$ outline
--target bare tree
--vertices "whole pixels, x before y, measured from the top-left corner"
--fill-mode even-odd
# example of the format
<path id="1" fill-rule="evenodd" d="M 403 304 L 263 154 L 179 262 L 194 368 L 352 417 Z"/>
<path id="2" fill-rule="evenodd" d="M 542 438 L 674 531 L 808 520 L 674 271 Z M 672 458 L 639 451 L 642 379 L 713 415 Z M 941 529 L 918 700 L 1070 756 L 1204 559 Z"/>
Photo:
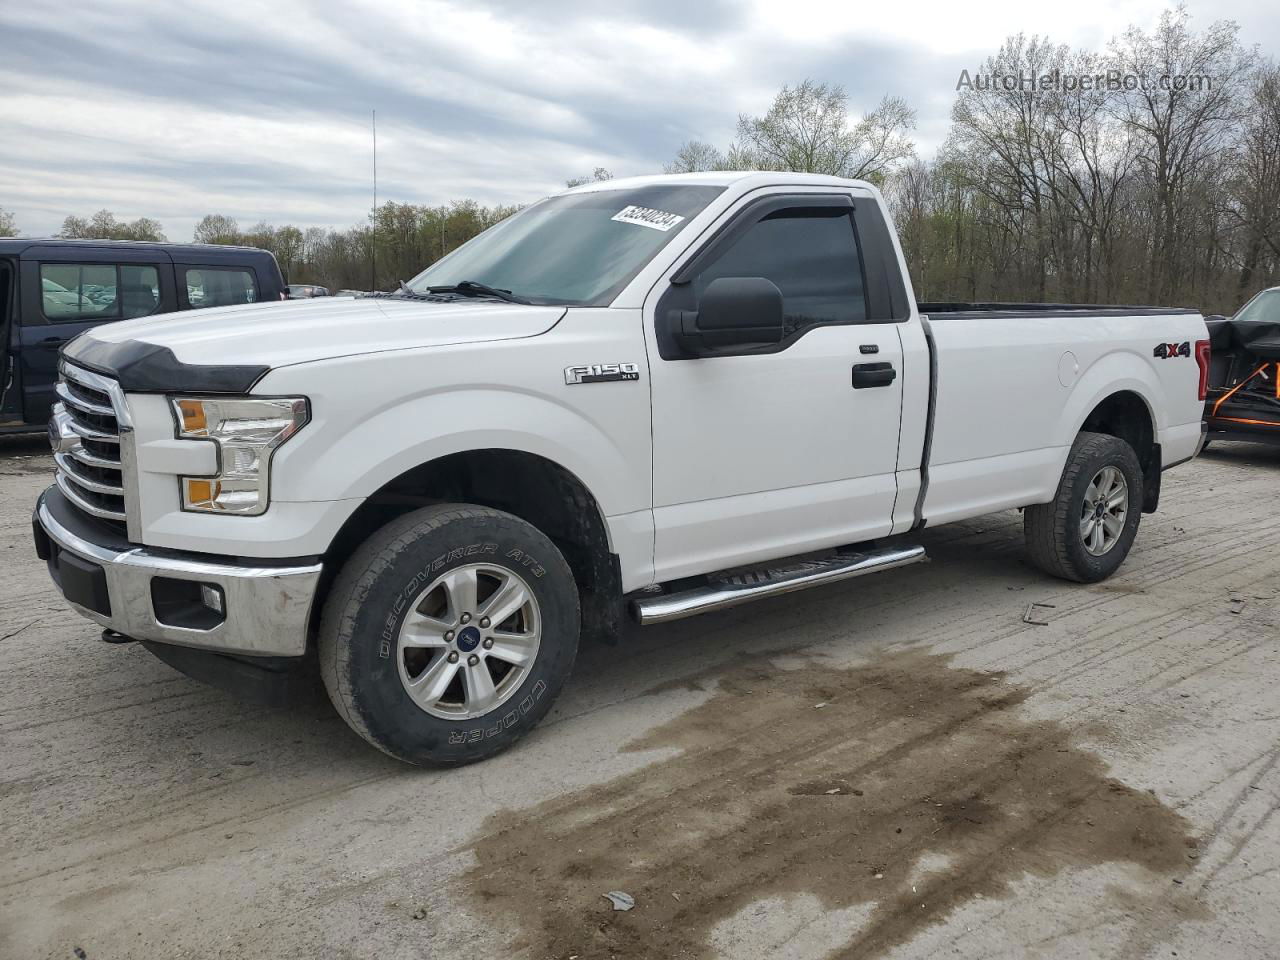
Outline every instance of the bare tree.
<path id="1" fill-rule="evenodd" d="M 18 232 L 15 219 L 12 213 L 0 208 L 0 237 L 8 237 L 17 236 Z"/>
<path id="2" fill-rule="evenodd" d="M 806 79 L 795 87 L 784 86 L 764 116 L 739 116 L 737 141 L 730 152 L 730 166 L 818 173 L 845 177 L 881 180 L 902 162 L 914 155 L 914 145 L 909 135 L 915 124 L 915 114 L 902 99 L 887 96 L 853 125 L 849 123 L 847 94 L 842 87 Z"/>
<path id="3" fill-rule="evenodd" d="M 583 176 L 572 178 L 566 181 L 566 188 L 572 188 L 584 185 L 592 182 L 605 181 L 613 179 L 613 174 L 605 168 L 601 167 L 596 167 L 591 176 Z"/>
<path id="4" fill-rule="evenodd" d="M 1241 299 L 1251 293 L 1261 266 L 1268 253 L 1272 258 L 1280 256 L 1280 66 L 1270 62 L 1260 70 L 1255 78 L 1230 185 L 1229 213 L 1243 236 L 1238 286 Z"/>
<path id="5" fill-rule="evenodd" d="M 235 218 L 219 214 L 207 214 L 195 226 L 193 234 L 193 241 L 197 243 L 224 244 L 234 244 L 240 242 L 240 232 L 238 224 Z"/>
<path id="6" fill-rule="evenodd" d="M 713 145 L 697 140 L 684 142 L 677 151 L 675 158 L 664 165 L 664 172 L 675 174 L 729 169 L 725 155 Z"/>
<path id="7" fill-rule="evenodd" d="M 119 221 L 111 211 L 102 209 L 88 219 L 72 216 L 66 217 L 60 234 L 62 238 L 81 239 L 114 239 L 144 241 L 165 242 L 166 238 L 161 224 L 153 218 L 142 217 L 130 222 Z"/>
<path id="8" fill-rule="evenodd" d="M 1030 256 L 1017 256 L 1006 264 L 1021 275 L 1013 281 L 1021 286 L 1031 282 L 1036 299 L 1045 299 L 1051 267 L 1051 233 L 1054 228 L 1055 171 L 1051 160 L 1059 151 L 1060 131 L 1054 121 L 1054 98 L 1039 90 L 993 83 L 985 88 L 970 87 L 959 91 L 952 112 L 953 125 L 947 148 L 969 174 L 971 187 L 989 201 L 989 211 L 997 217 L 1009 243 L 1030 252 Z M 1065 47 L 1052 44 L 1047 38 L 1018 34 L 1007 39 L 996 54 L 986 60 L 985 69 L 994 77 L 1042 76 L 1063 68 L 1068 53 Z"/>
<path id="9" fill-rule="evenodd" d="M 1215 21 L 1204 33 L 1193 32 L 1185 5 L 1163 13 L 1152 34 L 1131 26 L 1112 46 L 1112 55 L 1121 71 L 1136 78 L 1135 89 L 1123 91 L 1117 99 L 1118 114 L 1136 134 L 1138 143 L 1138 167 L 1153 193 L 1154 241 L 1151 246 L 1151 271 L 1158 297 L 1173 297 L 1178 279 L 1189 265 L 1183 211 L 1193 199 L 1195 178 L 1223 163 L 1231 139 L 1242 120 L 1246 102 L 1241 93 L 1256 57 L 1238 42 L 1238 27 L 1233 21 Z"/>

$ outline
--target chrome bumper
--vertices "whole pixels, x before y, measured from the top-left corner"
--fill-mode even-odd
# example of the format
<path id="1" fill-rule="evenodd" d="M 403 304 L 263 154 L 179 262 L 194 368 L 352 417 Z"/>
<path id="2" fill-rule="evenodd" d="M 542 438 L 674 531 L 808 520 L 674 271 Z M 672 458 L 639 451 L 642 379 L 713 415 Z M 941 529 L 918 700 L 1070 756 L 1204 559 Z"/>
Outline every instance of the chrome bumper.
<path id="1" fill-rule="evenodd" d="M 46 501 L 53 491 L 47 491 L 37 504 L 34 520 L 49 542 L 41 545 L 39 531 L 35 532 L 38 550 L 65 598 L 82 616 L 128 637 L 226 653 L 267 656 L 301 656 L 306 652 L 308 621 L 322 567 L 319 563 L 297 566 L 248 566 L 134 546 L 116 547 L 93 542 L 57 520 Z M 208 628 L 174 625 L 157 612 L 153 582 L 155 578 L 213 586 L 221 591 L 223 620 Z"/>

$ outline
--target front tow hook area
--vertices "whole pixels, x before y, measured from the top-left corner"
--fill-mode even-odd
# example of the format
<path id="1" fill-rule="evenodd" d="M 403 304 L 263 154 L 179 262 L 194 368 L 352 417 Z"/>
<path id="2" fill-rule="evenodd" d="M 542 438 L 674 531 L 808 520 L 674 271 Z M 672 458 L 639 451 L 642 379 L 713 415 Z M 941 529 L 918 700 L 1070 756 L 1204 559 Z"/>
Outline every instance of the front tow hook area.
<path id="1" fill-rule="evenodd" d="M 123 634 L 112 629 L 107 628 L 102 630 L 100 639 L 104 642 L 115 645 L 137 642 L 135 638 Z"/>

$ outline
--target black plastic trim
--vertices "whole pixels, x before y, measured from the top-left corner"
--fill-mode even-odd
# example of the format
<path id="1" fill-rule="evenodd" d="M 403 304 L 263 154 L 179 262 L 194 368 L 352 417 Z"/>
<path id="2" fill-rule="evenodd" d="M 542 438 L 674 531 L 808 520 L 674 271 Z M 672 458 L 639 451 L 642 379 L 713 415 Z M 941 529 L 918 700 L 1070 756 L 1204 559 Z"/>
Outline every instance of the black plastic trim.
<path id="1" fill-rule="evenodd" d="M 922 512 L 929 486 L 929 470 L 936 409 L 937 387 L 938 378 L 936 345 L 928 318 L 921 315 L 921 323 L 929 355 L 929 386 L 924 441 L 919 471 L 920 475 L 920 484 L 914 510 L 914 520 L 911 531 L 923 529 L 927 522 Z"/>
<path id="2" fill-rule="evenodd" d="M 117 380 L 125 391 L 136 392 L 165 393 L 177 391 L 184 393 L 245 394 L 271 369 L 268 365 L 222 365 L 188 364 L 178 360 L 170 349 L 160 345 L 134 340 L 110 343 L 81 334 L 61 349 L 62 356 L 73 363 Z"/>
<path id="3" fill-rule="evenodd" d="M 869 199 L 860 199 L 854 202 L 855 231 L 863 260 L 865 288 L 868 301 L 868 322 L 901 322 L 909 319 L 911 312 L 902 270 L 892 236 L 879 204 Z"/>
<path id="4" fill-rule="evenodd" d="M 112 611 L 105 571 L 101 565 L 82 558 L 69 551 L 61 549 L 55 546 L 52 557 L 47 563 L 52 577 L 66 599 L 72 603 L 107 617 L 111 616 Z"/>
<path id="5" fill-rule="evenodd" d="M 938 319 L 958 318 L 965 319 L 1001 318 L 1081 318 L 1111 316 L 1147 316 L 1200 315 L 1197 309 L 1150 306 L 1039 303 L 957 302 L 917 302 L 917 308 L 921 314 L 927 314 Z"/>
<path id="6" fill-rule="evenodd" d="M 317 685 L 306 669 L 305 657 L 242 657 L 141 639 L 140 644 L 160 660 L 189 677 L 232 694 L 239 698 L 272 707 L 284 706 L 306 696 Z"/>
<path id="7" fill-rule="evenodd" d="M 1143 470 L 1144 478 L 1142 512 L 1150 514 L 1157 511 L 1160 499 L 1162 475 L 1162 448 L 1160 443 L 1154 443 L 1148 455 L 1147 462 Z"/>

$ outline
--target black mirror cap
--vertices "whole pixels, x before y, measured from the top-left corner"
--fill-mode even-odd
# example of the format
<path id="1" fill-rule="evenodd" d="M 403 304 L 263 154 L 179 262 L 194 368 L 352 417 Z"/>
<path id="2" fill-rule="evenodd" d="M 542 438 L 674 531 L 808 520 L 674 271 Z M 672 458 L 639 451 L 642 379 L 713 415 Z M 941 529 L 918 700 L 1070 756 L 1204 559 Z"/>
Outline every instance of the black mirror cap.
<path id="1" fill-rule="evenodd" d="M 730 277 L 713 280 L 700 297 L 697 314 L 687 315 L 683 331 L 686 335 L 693 333 L 700 345 L 706 347 L 736 346 L 750 344 L 776 344 L 782 339 L 784 326 L 783 296 L 778 287 L 768 279 L 757 277 Z M 688 320 L 692 320 L 692 332 Z"/>

